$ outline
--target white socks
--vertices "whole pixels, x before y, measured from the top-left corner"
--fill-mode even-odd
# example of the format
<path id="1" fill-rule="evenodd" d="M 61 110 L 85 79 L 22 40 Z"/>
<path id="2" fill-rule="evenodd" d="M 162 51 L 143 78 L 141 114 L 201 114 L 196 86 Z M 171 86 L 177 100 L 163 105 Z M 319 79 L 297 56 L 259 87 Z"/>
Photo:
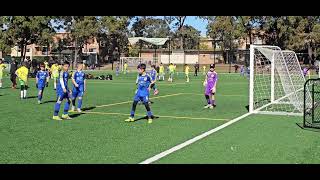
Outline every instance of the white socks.
<path id="1" fill-rule="evenodd" d="M 0 82 L 0 88 L 2 88 L 2 82 Z"/>
<path id="2" fill-rule="evenodd" d="M 21 93 L 21 99 L 26 98 L 27 90 L 22 90 Z"/>
<path id="3" fill-rule="evenodd" d="M 23 99 L 24 95 L 23 89 L 21 92 L 21 99 Z"/>

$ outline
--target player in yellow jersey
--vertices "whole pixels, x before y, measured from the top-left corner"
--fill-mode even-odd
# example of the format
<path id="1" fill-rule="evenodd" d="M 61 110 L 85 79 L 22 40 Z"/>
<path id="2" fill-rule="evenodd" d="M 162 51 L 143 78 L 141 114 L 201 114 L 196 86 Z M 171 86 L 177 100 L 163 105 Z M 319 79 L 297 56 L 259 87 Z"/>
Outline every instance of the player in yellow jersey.
<path id="1" fill-rule="evenodd" d="M 122 73 L 126 74 L 127 72 L 128 65 L 126 61 L 124 64 L 124 72 Z"/>
<path id="2" fill-rule="evenodd" d="M 185 72 L 186 82 L 189 82 L 189 69 L 190 69 L 188 65 L 186 63 L 185 65 Z"/>
<path id="3" fill-rule="evenodd" d="M 26 99 L 26 97 L 28 86 L 28 75 L 29 71 L 27 67 L 26 62 L 23 62 L 21 67 L 18 69 L 16 69 L 18 70 L 14 73 L 18 76 L 20 84 L 21 90 L 21 99 Z"/>
<path id="4" fill-rule="evenodd" d="M 175 68 L 173 64 L 171 63 L 170 62 L 169 69 L 169 77 L 168 81 L 173 82 L 174 70 Z"/>
<path id="5" fill-rule="evenodd" d="M 159 79 L 160 81 L 161 77 L 164 82 L 164 74 L 165 76 L 164 67 L 162 63 L 161 63 L 159 67 Z"/>
<path id="6" fill-rule="evenodd" d="M 203 75 L 206 75 L 206 66 L 204 64 L 203 69 Z"/>
<path id="7" fill-rule="evenodd" d="M 1 58 L 0 60 L 0 88 L 2 88 L 2 81 L 3 75 L 3 71 L 6 67 L 6 66 L 3 62 Z"/>
<path id="8" fill-rule="evenodd" d="M 54 82 L 54 90 L 56 90 L 56 88 L 57 80 L 59 76 L 59 72 L 60 68 L 57 62 L 55 62 L 51 67 L 50 72 L 51 70 L 51 76 Z"/>
<path id="9" fill-rule="evenodd" d="M 47 61 L 44 61 L 45 67 L 45 71 L 48 71 L 49 69 L 49 65 Z"/>

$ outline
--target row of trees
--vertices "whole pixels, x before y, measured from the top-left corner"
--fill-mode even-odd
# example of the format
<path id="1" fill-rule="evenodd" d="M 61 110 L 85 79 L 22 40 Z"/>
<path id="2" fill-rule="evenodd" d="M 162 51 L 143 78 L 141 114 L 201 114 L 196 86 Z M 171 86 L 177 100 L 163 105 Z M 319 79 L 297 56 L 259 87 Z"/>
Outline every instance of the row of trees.
<path id="1" fill-rule="evenodd" d="M 165 16 L 161 17 L 145 16 L 0 16 L 0 49 L 4 52 L 10 52 L 11 47 L 18 46 L 21 50 L 21 55 L 24 59 L 27 45 L 35 43 L 42 46 L 48 46 L 53 43 L 53 34 L 58 31 L 63 30 L 71 33 L 70 39 L 63 39 L 54 44 L 54 49 L 58 51 L 62 51 L 66 45 L 71 44 L 75 45 L 77 53 L 82 54 L 81 50 L 90 38 L 95 37 L 100 45 L 100 57 L 105 57 L 112 54 L 113 50 L 117 47 L 120 53 L 129 53 L 128 41 L 128 37 L 169 37 L 173 40 L 171 44 L 171 48 L 182 49 L 194 49 L 198 48 L 200 32 L 193 27 L 185 23 L 188 16 Z M 276 45 L 284 49 L 291 49 L 297 51 L 303 51 L 307 52 L 311 60 L 316 58 L 319 50 L 318 45 L 320 41 L 320 16 L 198 16 L 198 18 L 207 24 L 207 35 L 215 40 L 221 46 L 223 51 L 228 50 L 233 50 L 239 45 L 240 39 L 245 39 L 248 43 L 252 44 L 255 36 L 265 40 L 266 44 Z M 140 48 L 143 46 L 151 46 L 146 44 L 140 44 Z"/>

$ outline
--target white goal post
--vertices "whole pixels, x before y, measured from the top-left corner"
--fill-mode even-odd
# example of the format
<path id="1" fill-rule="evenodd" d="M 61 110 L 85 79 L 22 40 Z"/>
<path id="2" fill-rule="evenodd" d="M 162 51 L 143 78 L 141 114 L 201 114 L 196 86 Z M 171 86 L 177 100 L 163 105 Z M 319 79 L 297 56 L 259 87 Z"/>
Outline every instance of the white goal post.
<path id="1" fill-rule="evenodd" d="M 250 74 L 249 97 L 249 112 L 254 113 L 281 115 L 303 115 L 304 99 L 304 87 L 305 79 L 300 64 L 294 51 L 281 50 L 278 46 L 250 45 Z M 309 92 L 307 95 L 307 104 L 311 104 L 311 96 Z"/>

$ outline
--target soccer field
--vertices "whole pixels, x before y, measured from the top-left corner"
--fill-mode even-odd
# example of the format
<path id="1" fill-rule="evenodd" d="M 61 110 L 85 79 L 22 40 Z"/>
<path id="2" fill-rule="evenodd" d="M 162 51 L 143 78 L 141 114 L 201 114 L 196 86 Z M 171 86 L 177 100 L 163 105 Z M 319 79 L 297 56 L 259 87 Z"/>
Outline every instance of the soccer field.
<path id="1" fill-rule="evenodd" d="M 183 74 L 179 75 L 173 83 L 165 81 L 156 82 L 160 92 L 157 96 L 150 95 L 153 102 L 151 106 L 152 111 L 157 118 L 150 125 L 145 118 L 132 123 L 123 122 L 129 115 L 136 86 L 135 83 L 136 73 L 114 77 L 113 81 L 87 80 L 87 92 L 84 97 L 83 106 L 84 110 L 82 114 L 71 113 L 72 120 L 56 121 L 52 120 L 55 98 L 52 79 L 45 90 L 42 105 L 37 105 L 37 92 L 33 78 L 29 81 L 28 99 L 20 101 L 20 90 L 11 90 L 9 78 L 4 79 L 4 88 L 0 90 L 0 163 L 105 163 L 109 164 L 120 163 L 136 164 L 178 145 L 192 138 L 219 126 L 248 112 L 246 108 L 248 104 L 248 81 L 246 77 L 241 77 L 237 74 L 219 74 L 219 78 L 216 98 L 218 106 L 214 109 L 202 109 L 206 102 L 203 94 L 204 90 L 202 83 L 204 77 L 201 75 L 197 77 L 190 75 L 190 83 L 186 83 Z M 251 115 L 243 119 L 160 159 L 152 163 L 276 163 L 320 163 L 320 145 L 319 132 L 302 130 L 296 123 L 302 123 L 302 117 L 262 115 Z M 147 114 L 143 105 L 137 105 L 136 119 L 142 118 Z M 94 74 L 103 73 L 98 71 Z"/>

